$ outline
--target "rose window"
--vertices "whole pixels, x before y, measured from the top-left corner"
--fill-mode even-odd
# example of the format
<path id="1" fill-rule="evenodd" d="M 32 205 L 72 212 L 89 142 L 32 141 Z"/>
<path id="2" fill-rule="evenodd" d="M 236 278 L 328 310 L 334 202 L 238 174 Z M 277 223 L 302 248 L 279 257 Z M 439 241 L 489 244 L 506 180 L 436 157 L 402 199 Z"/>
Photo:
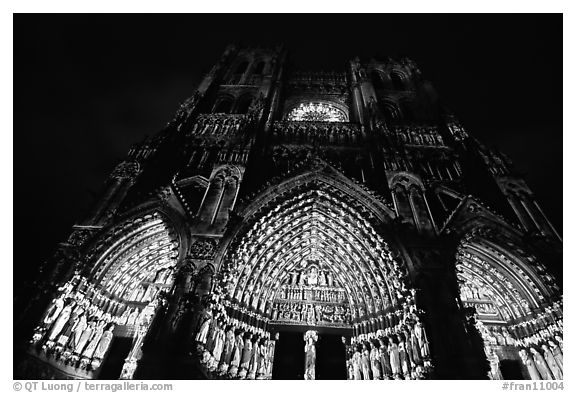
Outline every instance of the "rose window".
<path id="1" fill-rule="evenodd" d="M 330 104 L 317 102 L 300 103 L 298 106 L 290 111 L 286 120 L 293 121 L 306 121 L 329 122 L 346 122 L 347 120 L 346 114 L 340 109 Z"/>

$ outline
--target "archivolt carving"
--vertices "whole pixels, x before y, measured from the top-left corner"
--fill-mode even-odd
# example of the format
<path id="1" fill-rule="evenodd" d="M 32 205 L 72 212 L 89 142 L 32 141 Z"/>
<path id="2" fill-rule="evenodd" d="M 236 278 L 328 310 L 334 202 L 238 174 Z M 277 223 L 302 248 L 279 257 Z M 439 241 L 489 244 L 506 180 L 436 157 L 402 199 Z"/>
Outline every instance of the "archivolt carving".
<path id="1" fill-rule="evenodd" d="M 289 280 L 290 272 L 304 267 L 311 261 L 321 261 L 321 266 L 331 272 L 346 290 L 353 318 L 357 322 L 377 314 L 384 314 L 402 306 L 411 295 L 406 285 L 406 270 L 398 261 L 393 259 L 388 246 L 367 220 L 337 198 L 322 190 L 310 190 L 280 204 L 259 219 L 252 228 L 239 241 L 232 251 L 225 256 L 221 271 L 223 275 L 221 284 L 223 292 L 231 302 L 269 317 L 272 312 L 272 305 L 281 283 Z"/>

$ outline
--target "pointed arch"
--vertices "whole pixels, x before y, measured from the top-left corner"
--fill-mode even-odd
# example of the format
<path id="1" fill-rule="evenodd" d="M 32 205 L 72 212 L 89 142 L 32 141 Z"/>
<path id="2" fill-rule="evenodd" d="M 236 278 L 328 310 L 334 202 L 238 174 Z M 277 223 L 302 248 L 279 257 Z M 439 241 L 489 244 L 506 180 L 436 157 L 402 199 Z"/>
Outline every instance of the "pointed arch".
<path id="1" fill-rule="evenodd" d="M 484 340 L 486 354 L 492 353 L 497 345 L 511 347 L 511 353 L 517 353 L 519 348 L 539 341 L 543 330 L 548 337 L 561 331 L 562 321 L 562 300 L 561 293 L 554 280 L 516 231 L 494 221 L 487 220 L 482 217 L 477 217 L 466 222 L 467 226 L 474 229 L 463 232 L 456 255 L 456 273 L 458 280 L 461 300 L 465 306 L 473 310 L 478 321 L 477 326 Z"/>
<path id="2" fill-rule="evenodd" d="M 254 314 L 274 324 L 274 306 L 283 300 L 282 291 L 289 289 L 293 274 L 300 274 L 300 282 L 307 269 L 334 277 L 335 292 L 341 291 L 342 313 L 338 318 L 339 325 L 367 333 L 395 325 L 393 313 L 413 301 L 409 289 L 407 265 L 395 256 L 388 243 L 375 229 L 372 221 L 388 222 L 391 218 L 391 211 L 380 203 L 380 211 L 362 210 L 363 204 L 350 204 L 350 193 L 364 194 L 350 184 L 344 184 L 335 173 L 317 171 L 298 176 L 273 187 L 274 193 L 264 192 L 238 213 L 247 218 L 240 221 L 225 237 L 231 240 L 222 244 L 215 261 L 220 279 L 218 293 L 226 299 L 226 305 L 237 312 Z M 302 294 L 300 300 L 306 300 L 308 295 Z"/>
<path id="3" fill-rule="evenodd" d="M 189 241 L 187 235 L 178 229 L 183 227 L 183 218 L 180 213 L 166 206 L 161 205 L 156 202 L 150 202 L 132 209 L 119 217 L 118 222 L 101 233 L 86 251 L 87 264 L 84 270 L 84 274 L 90 283 L 101 290 L 103 295 L 122 302 L 134 301 L 136 294 L 144 283 L 148 284 L 153 283 L 158 272 L 174 268 L 186 249 Z"/>
<path id="4" fill-rule="evenodd" d="M 384 223 L 389 223 L 394 219 L 395 215 L 393 210 L 379 199 L 365 189 L 359 186 L 338 171 L 321 161 L 318 168 L 293 177 L 280 182 L 265 190 L 253 199 L 250 203 L 239 208 L 238 214 L 247 217 L 254 214 L 268 204 L 280 194 L 284 193 L 297 187 L 314 183 L 318 188 L 332 188 L 342 194 L 342 197 L 354 204 L 360 210 L 364 211 L 369 216 Z"/>

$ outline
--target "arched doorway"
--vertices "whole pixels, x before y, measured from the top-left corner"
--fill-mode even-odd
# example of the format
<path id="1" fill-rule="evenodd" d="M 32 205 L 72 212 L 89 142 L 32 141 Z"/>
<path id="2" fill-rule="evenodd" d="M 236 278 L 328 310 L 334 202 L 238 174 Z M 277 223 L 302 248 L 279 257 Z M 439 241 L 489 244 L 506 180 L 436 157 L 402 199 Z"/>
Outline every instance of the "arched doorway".
<path id="1" fill-rule="evenodd" d="M 390 247 L 373 225 L 374 215 L 367 218 L 347 202 L 340 189 L 324 182 L 315 181 L 307 184 L 299 183 L 280 197 L 256 208 L 245 209 L 257 211 L 236 227 L 228 242 L 222 247 L 212 301 L 202 326 L 213 334 L 222 336 L 218 331 L 234 331 L 243 341 L 241 345 L 229 344 L 232 353 L 221 352 L 219 346 L 227 347 L 227 337 L 222 337 L 225 343 L 209 344 L 204 338 L 205 334 L 197 336 L 200 353 L 208 369 L 220 370 L 233 378 L 267 378 L 276 377 L 297 378 L 300 374 L 300 362 L 284 362 L 280 357 L 304 356 L 302 333 L 310 329 L 318 332 L 317 357 L 318 377 L 330 377 L 330 367 L 337 371 L 339 377 L 346 376 L 346 365 L 358 361 L 351 358 L 352 348 L 361 345 L 375 353 L 391 351 L 404 356 L 404 365 L 363 376 L 362 379 L 403 378 L 424 378 L 430 370 L 428 343 L 407 277 L 407 270 L 403 261 L 393 256 Z M 255 359 L 271 352 L 273 347 L 275 356 L 264 361 L 275 364 L 274 368 L 260 367 Z M 241 348 L 240 360 L 233 363 L 235 346 Z M 292 363 L 296 369 L 286 370 L 286 363 Z M 330 364 L 336 358 L 338 365 Z"/>
<path id="2" fill-rule="evenodd" d="M 54 368 L 67 372 L 73 368 L 75 378 L 106 378 L 133 377 L 143 340 L 159 307 L 159 298 L 173 286 L 173 270 L 179 257 L 182 240 L 173 229 L 173 224 L 167 214 L 154 208 L 138 212 L 107 228 L 86 248 L 86 262 L 81 270 L 76 271 L 73 276 L 59 287 L 56 297 L 52 300 L 35 331 L 32 342 L 36 358 Z"/>
<path id="3" fill-rule="evenodd" d="M 474 317 L 477 330 L 482 336 L 484 351 L 490 366 L 489 378 L 494 379 L 561 379 L 563 374 L 562 353 L 563 340 L 562 335 L 563 318 L 562 313 L 562 302 L 558 288 L 553 279 L 543 266 L 521 244 L 503 229 L 497 231 L 489 228 L 479 228 L 467 234 L 459 244 L 456 265 L 462 303 Z"/>

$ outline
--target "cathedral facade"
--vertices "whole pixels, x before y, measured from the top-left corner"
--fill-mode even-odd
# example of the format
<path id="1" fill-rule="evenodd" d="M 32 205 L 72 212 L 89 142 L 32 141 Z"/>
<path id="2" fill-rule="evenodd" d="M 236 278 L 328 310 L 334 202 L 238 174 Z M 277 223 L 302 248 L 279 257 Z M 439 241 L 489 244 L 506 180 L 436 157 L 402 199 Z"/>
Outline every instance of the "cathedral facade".
<path id="1" fill-rule="evenodd" d="M 350 60 L 344 72 L 301 72 L 289 64 L 285 48 L 258 48 L 230 45 L 164 129 L 136 145 L 111 173 L 99 202 L 85 219 L 78 223 L 34 279 L 31 298 L 17 299 L 14 371 L 16 378 L 236 379 L 563 379 L 563 295 L 552 270 L 561 264 L 562 246 L 560 237 L 507 157 L 471 137 L 453 114 L 441 106 L 435 90 L 411 59 Z"/>

